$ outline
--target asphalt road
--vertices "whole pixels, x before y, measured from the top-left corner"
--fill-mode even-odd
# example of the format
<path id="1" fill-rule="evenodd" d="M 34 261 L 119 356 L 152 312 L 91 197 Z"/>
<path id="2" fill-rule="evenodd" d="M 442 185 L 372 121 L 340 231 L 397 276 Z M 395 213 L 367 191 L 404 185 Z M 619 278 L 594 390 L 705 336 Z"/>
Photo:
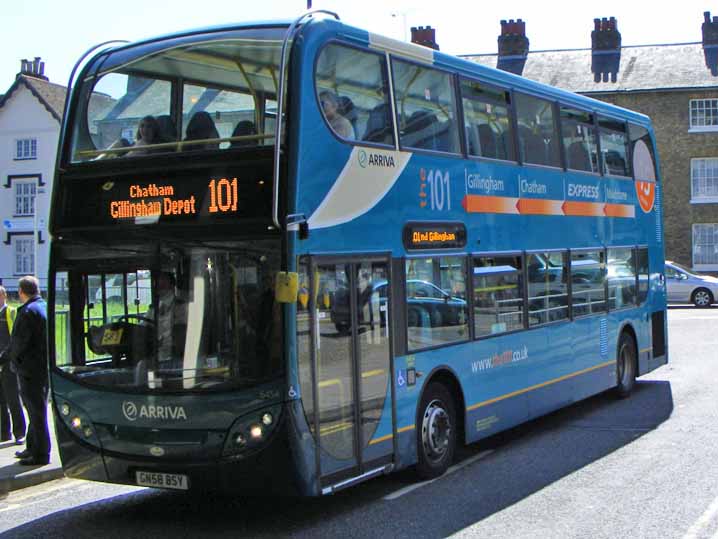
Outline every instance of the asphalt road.
<path id="1" fill-rule="evenodd" d="M 304 499 L 188 497 L 176 493 L 63 480 L 12 493 L 0 503 L 0 531 L 3 537 L 89 537 L 107 539 L 118 537 L 438 537 L 549 537 L 718 539 L 718 309 L 679 308 L 669 310 L 670 364 L 639 380 L 634 396 L 622 401 L 603 394 L 462 450 L 451 474 L 429 483 L 416 483 L 409 471 L 374 480 L 328 498 Z"/>

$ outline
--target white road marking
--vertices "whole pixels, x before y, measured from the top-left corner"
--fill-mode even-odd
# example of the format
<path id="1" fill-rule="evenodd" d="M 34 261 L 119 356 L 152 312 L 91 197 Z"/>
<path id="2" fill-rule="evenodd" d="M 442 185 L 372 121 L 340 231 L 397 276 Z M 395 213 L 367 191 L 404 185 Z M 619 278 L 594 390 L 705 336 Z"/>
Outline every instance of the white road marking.
<path id="1" fill-rule="evenodd" d="M 457 471 L 464 467 L 469 465 L 487 456 L 493 452 L 493 450 L 488 450 L 480 453 L 448 468 L 445 474 L 437 478 L 410 485 L 385 496 L 383 499 L 387 501 L 396 499 L 412 491 L 432 483 Z"/>
<path id="2" fill-rule="evenodd" d="M 710 526 L 712 520 L 718 513 L 718 497 L 716 497 L 707 509 L 695 523 L 691 527 L 684 536 L 683 539 L 697 539 L 700 533 Z M 713 539 L 718 538 L 718 532 L 713 537 Z"/>

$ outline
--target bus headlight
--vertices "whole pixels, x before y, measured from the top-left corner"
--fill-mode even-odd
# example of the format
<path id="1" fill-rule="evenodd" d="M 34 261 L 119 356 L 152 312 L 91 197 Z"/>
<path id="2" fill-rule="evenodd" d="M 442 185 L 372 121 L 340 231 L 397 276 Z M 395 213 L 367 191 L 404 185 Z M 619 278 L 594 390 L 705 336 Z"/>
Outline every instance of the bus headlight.
<path id="1" fill-rule="evenodd" d="M 77 437 L 90 444 L 99 447 L 100 443 L 96 433 L 94 426 L 87 413 L 75 404 L 58 397 L 56 398 L 58 415 L 69 431 Z"/>
<path id="2" fill-rule="evenodd" d="M 252 425 L 250 428 L 250 435 L 252 440 L 257 441 L 261 440 L 263 434 L 262 427 L 259 425 Z"/>
<path id="3" fill-rule="evenodd" d="M 248 414 L 237 419 L 229 431 L 225 445 L 222 453 L 224 457 L 233 456 L 238 456 L 243 453 L 259 448 L 269 438 L 277 423 L 277 419 L 281 411 L 281 405 L 276 405 L 268 408 L 261 409 L 256 412 Z"/>

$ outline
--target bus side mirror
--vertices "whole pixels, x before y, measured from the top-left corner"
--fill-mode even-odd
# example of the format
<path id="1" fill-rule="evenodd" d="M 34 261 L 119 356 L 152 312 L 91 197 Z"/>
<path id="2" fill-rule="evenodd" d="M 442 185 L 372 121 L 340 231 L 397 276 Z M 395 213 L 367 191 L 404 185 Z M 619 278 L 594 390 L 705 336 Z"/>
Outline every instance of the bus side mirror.
<path id="1" fill-rule="evenodd" d="M 299 275 L 295 272 L 277 272 L 275 279 L 275 301 L 278 303 L 296 303 L 298 296 L 298 289 Z"/>

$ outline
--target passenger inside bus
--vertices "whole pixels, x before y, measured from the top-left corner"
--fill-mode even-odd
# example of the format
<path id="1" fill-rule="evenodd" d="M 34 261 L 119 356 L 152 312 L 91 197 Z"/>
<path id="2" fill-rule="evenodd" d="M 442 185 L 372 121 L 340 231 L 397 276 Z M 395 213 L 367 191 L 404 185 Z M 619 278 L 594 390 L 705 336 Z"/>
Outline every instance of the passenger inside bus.
<path id="1" fill-rule="evenodd" d="M 132 150 L 125 154 L 127 156 L 131 156 L 146 155 L 152 151 L 143 147 L 162 142 L 160 134 L 161 134 L 160 126 L 157 120 L 153 116 L 149 115 L 141 119 L 137 130 L 135 143 Z"/>
<path id="2" fill-rule="evenodd" d="M 213 121 L 209 113 L 205 111 L 199 111 L 194 114 L 187 125 L 186 132 L 185 141 L 203 141 L 196 144 L 188 144 L 187 148 L 191 150 L 216 150 L 220 145 L 216 142 L 203 142 L 205 141 L 219 138 L 219 134 Z"/>
<path id="3" fill-rule="evenodd" d="M 251 135 L 257 135 L 257 131 L 254 122 L 247 120 L 241 120 L 236 126 L 232 134 L 232 137 L 237 137 Z M 232 148 L 258 146 L 258 139 L 245 139 L 243 140 L 234 140 L 230 143 Z"/>
<path id="4" fill-rule="evenodd" d="M 321 107 L 325 117 L 334 132 L 342 138 L 353 140 L 355 137 L 354 129 L 348 119 L 343 116 L 340 112 L 338 99 L 331 91 L 323 91 L 319 95 Z"/>

